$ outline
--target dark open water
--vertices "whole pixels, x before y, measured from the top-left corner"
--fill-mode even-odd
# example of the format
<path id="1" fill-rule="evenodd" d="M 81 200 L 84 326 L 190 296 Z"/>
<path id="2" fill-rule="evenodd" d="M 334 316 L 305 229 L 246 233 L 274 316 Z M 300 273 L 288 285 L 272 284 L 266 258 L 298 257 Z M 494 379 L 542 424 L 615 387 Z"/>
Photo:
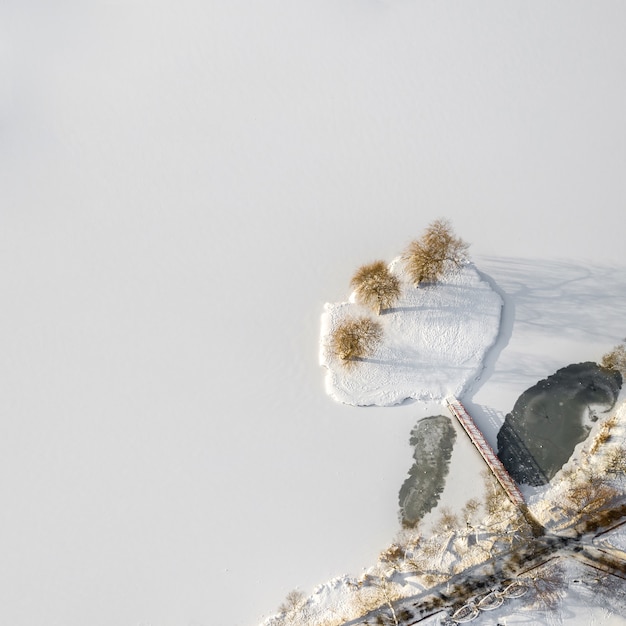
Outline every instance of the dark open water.
<path id="1" fill-rule="evenodd" d="M 576 445 L 585 440 L 589 433 L 594 421 L 614 407 L 622 385 L 622 378 L 619 372 L 605 369 L 592 362 L 568 365 L 525 391 L 516 402 L 512 412 L 507 415 L 504 423 L 497 436 L 499 457 L 511 475 L 518 483 L 538 486 L 548 483 L 569 459 Z"/>
<path id="2" fill-rule="evenodd" d="M 399 491 L 400 519 L 403 526 L 408 527 L 415 525 L 422 517 L 436 506 L 444 486 L 449 469 L 449 465 L 456 434 L 450 417 L 441 415 L 424 418 L 411 430 L 410 445 L 414 447 L 413 455 L 415 462 L 409 471 L 409 475 Z"/>

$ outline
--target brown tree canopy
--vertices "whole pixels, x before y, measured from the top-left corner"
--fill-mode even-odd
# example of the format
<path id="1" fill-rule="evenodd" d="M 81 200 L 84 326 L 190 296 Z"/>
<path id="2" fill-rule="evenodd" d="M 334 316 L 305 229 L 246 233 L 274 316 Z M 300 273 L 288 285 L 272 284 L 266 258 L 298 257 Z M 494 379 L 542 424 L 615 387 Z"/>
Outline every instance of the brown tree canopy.
<path id="1" fill-rule="evenodd" d="M 403 256 L 406 268 L 414 284 L 418 285 L 423 282 L 434 282 L 440 279 L 446 270 L 450 267 L 460 267 L 467 259 L 467 252 L 469 245 L 460 238 L 455 236 L 448 220 L 438 219 L 429 225 L 421 238 L 410 243 Z"/>
<path id="2" fill-rule="evenodd" d="M 338 325 L 331 335 L 331 349 L 342 361 L 346 362 L 366 357 L 372 353 L 380 341 L 383 333 L 382 326 L 379 321 L 366 317 L 349 318 Z"/>
<path id="3" fill-rule="evenodd" d="M 385 262 L 379 260 L 367 265 L 361 266 L 355 273 L 350 284 L 354 288 L 357 302 L 366 305 L 378 314 L 384 309 L 390 308 L 400 297 L 401 289 L 399 279 L 390 272 Z"/>

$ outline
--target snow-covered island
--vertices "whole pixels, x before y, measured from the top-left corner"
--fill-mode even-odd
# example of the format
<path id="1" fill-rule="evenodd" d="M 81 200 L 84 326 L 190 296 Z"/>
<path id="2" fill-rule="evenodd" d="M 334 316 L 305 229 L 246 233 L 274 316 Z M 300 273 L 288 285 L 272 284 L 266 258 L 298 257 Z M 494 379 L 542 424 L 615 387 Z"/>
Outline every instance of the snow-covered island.
<path id="1" fill-rule="evenodd" d="M 444 275 L 438 283 L 418 286 L 412 284 L 400 260 L 395 258 L 388 269 L 400 280 L 401 294 L 395 306 L 378 316 L 383 328 L 382 339 L 371 356 L 350 367 L 334 354 L 330 345 L 330 338 L 340 323 L 351 316 L 367 314 L 366 306 L 357 303 L 354 292 L 348 302 L 326 304 L 321 322 L 320 363 L 327 368 L 326 389 L 333 398 L 347 404 L 389 406 L 408 399 L 425 400 L 441 400 L 450 394 L 459 395 L 480 375 L 485 354 L 496 340 L 499 329 L 502 300 L 473 264 L 469 263 Z"/>

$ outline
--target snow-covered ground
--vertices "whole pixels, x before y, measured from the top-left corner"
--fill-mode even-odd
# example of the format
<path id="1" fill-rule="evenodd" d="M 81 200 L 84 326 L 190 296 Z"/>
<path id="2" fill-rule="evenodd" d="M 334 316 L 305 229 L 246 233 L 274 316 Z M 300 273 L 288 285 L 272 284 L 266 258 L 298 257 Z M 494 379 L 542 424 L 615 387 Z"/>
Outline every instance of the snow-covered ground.
<path id="1" fill-rule="evenodd" d="M 407 437 L 420 415 L 434 414 L 421 404 L 361 409 L 338 404 L 326 396 L 317 350 L 323 303 L 344 300 L 353 268 L 374 258 L 391 258 L 437 216 L 447 217 L 467 242 L 476 266 L 496 284 L 505 302 L 500 337 L 471 393 L 472 409 L 497 424 L 523 390 L 568 363 L 598 358 L 625 335 L 626 272 L 623 250 L 626 144 L 625 5 L 556 0 L 538 6 L 485 0 L 469 3 L 333 0 L 69 2 L 7 1 L 0 6 L 0 199 L 1 333 L 0 542 L 0 622 L 16 626 L 49 625 L 251 626 L 270 614 L 295 585 L 307 591 L 332 578 L 370 565 L 397 529 L 397 493 L 412 459 Z"/>

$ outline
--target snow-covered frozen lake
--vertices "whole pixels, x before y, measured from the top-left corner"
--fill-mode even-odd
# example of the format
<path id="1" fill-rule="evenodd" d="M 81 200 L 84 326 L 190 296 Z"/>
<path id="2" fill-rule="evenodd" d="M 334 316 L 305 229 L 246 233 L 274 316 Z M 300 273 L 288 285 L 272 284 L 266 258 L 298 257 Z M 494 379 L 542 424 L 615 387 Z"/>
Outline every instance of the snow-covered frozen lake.
<path id="1" fill-rule="evenodd" d="M 623 251 L 626 148 L 625 6 L 606 1 L 591 3 L 556 1 L 538 6 L 490 1 L 445 4 L 386 1 L 231 0 L 227 3 L 171 0 L 50 4 L 9 0 L 0 7 L 0 242 L 1 288 L 0 585 L 3 589 L 0 622 L 14 625 L 251 626 L 273 611 L 295 585 L 303 589 L 369 565 L 397 529 L 397 495 L 412 459 L 407 437 L 419 416 L 439 413 L 419 404 L 361 409 L 336 404 L 324 392 L 324 373 L 317 363 L 319 323 L 324 303 L 344 300 L 354 268 L 377 258 L 391 259 L 433 219 L 446 216 L 471 247 L 472 260 L 506 295 L 501 341 L 470 403 L 494 429 L 525 389 L 566 364 L 597 359 L 625 336 L 626 262 Z"/>

